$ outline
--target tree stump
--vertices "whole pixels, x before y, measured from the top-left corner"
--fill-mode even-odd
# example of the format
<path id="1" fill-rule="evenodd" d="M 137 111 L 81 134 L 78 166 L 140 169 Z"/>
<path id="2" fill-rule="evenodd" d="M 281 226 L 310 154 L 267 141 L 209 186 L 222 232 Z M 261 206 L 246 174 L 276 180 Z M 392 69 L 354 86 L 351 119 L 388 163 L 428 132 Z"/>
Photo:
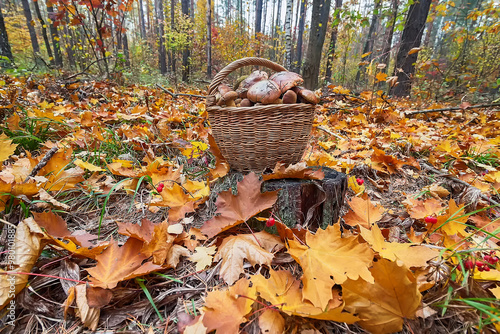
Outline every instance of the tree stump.
<path id="1" fill-rule="evenodd" d="M 283 179 L 276 179 L 265 181 L 262 186 L 262 192 L 280 189 L 277 201 L 273 208 L 275 214 L 289 227 L 294 228 L 297 224 L 314 230 L 316 226 L 324 229 L 328 226 L 338 221 L 341 208 L 344 203 L 344 199 L 347 188 L 347 176 L 329 168 L 323 168 L 325 176 L 323 180 Z"/>

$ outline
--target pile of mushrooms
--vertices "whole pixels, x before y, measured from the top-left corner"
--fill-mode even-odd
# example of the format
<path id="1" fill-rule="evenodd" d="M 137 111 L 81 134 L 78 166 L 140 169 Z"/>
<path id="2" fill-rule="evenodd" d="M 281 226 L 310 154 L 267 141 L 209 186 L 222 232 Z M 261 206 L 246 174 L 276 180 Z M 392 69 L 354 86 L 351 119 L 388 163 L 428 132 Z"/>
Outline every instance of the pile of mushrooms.
<path id="1" fill-rule="evenodd" d="M 266 72 L 257 70 L 252 73 L 235 85 L 234 89 L 225 84 L 219 85 L 216 97 L 216 105 L 223 107 L 250 107 L 256 105 L 281 104 L 285 104 L 306 103 L 315 105 L 319 102 L 319 98 L 315 93 L 300 86 L 303 82 L 302 77 L 297 73 L 285 71 L 275 73 L 270 78 Z"/>

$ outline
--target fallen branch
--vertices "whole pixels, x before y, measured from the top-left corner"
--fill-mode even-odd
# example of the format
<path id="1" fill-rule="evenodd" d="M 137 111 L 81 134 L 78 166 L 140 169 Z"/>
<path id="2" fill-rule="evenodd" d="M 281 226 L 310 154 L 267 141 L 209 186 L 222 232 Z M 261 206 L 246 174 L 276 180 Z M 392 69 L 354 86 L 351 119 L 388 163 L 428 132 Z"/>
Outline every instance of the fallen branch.
<path id="1" fill-rule="evenodd" d="M 58 150 L 59 149 L 56 143 L 56 146 L 52 147 L 45 155 L 40 161 L 33 169 L 26 179 L 24 180 L 24 184 L 25 183 L 32 177 L 36 176 L 39 171 L 45 166 L 46 166 L 48 162 Z"/>
<path id="2" fill-rule="evenodd" d="M 406 112 L 405 115 L 407 116 L 411 116 L 417 114 L 429 113 L 436 112 L 451 111 L 462 110 L 471 109 L 486 108 L 496 106 L 500 106 L 500 103 L 492 103 L 490 104 L 484 104 L 480 105 L 470 106 L 466 108 L 456 107 L 441 108 L 435 109 L 429 109 L 425 110 L 415 111 Z"/>
<path id="3" fill-rule="evenodd" d="M 178 97 L 179 96 L 186 96 L 190 97 L 201 98 L 205 99 L 207 97 L 205 96 L 193 94 L 179 93 L 174 93 L 165 88 L 158 84 L 156 84 L 157 87 L 161 89 L 165 92 L 172 96 L 174 99 Z"/>
<path id="4" fill-rule="evenodd" d="M 420 161 L 420 162 L 424 169 L 426 169 L 436 174 L 440 177 L 445 177 L 455 182 L 460 184 L 478 191 L 482 199 L 492 204 L 492 205 L 500 207 L 500 203 L 497 202 L 483 194 L 482 193 L 479 189 L 473 186 L 468 183 L 453 176 L 444 171 L 439 170 L 429 165 L 425 162 L 424 161 Z"/>
<path id="5" fill-rule="evenodd" d="M 65 78 L 62 79 L 65 81 L 66 81 L 76 77 L 85 73 L 91 66 L 100 61 L 113 58 L 113 56 L 108 57 L 102 58 L 96 60 L 92 62 L 84 69 L 80 72 Z"/>
<path id="6" fill-rule="evenodd" d="M 332 132 L 325 128 L 321 126 L 317 126 L 317 129 L 321 130 L 341 140 L 346 140 L 343 137 L 337 134 Z"/>

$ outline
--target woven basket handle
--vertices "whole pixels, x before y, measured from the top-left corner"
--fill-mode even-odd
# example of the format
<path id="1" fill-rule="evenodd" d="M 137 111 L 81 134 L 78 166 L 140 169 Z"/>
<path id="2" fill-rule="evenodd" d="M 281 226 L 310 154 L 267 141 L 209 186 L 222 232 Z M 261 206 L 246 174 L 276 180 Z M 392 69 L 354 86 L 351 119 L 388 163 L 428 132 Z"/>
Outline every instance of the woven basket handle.
<path id="1" fill-rule="evenodd" d="M 255 57 L 247 57 L 235 61 L 231 63 L 222 69 L 214 78 L 211 83 L 209 87 L 208 95 L 212 95 L 216 92 L 218 87 L 221 83 L 229 74 L 238 69 L 242 67 L 251 65 L 268 67 L 270 69 L 278 72 L 283 71 L 287 71 L 284 67 L 278 64 L 266 59 Z"/>

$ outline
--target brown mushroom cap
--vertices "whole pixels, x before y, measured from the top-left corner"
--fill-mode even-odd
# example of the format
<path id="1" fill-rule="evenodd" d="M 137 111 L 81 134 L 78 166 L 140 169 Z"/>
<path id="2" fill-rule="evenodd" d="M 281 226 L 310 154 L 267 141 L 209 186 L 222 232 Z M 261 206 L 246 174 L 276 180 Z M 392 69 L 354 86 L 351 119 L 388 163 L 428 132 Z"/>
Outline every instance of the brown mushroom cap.
<path id="1" fill-rule="evenodd" d="M 293 87 L 299 86 L 299 85 L 303 84 L 304 81 L 302 77 L 298 74 L 293 72 L 283 71 L 282 72 L 278 72 L 272 75 L 269 79 L 273 81 L 277 84 L 279 88 L 281 93 L 285 93 L 285 92 Z"/>
<path id="2" fill-rule="evenodd" d="M 219 84 L 218 91 L 220 92 L 221 96 L 224 96 L 227 92 L 232 91 L 232 90 L 233 89 L 226 84 L 221 84 L 220 86 Z"/>
<path id="3" fill-rule="evenodd" d="M 306 101 L 306 102 L 314 105 L 319 103 L 319 98 L 314 92 L 299 86 L 298 87 L 294 87 L 293 90 L 298 96 L 299 97 Z"/>
<path id="4" fill-rule="evenodd" d="M 253 104 L 249 99 L 245 98 L 246 99 L 242 99 L 240 103 L 240 107 L 251 107 Z"/>
<path id="5" fill-rule="evenodd" d="M 238 97 L 238 93 L 235 93 L 237 92 L 231 90 L 224 95 L 222 99 L 228 107 L 234 107 L 236 106 L 235 101 Z"/>
<path id="6" fill-rule="evenodd" d="M 277 84 L 270 80 L 264 80 L 256 83 L 248 90 L 247 95 L 248 99 L 255 103 L 270 104 L 280 97 L 281 93 Z"/>
<path id="7" fill-rule="evenodd" d="M 268 74 L 264 71 L 260 71 L 258 70 L 253 72 L 241 82 L 237 90 L 248 89 L 256 83 L 263 80 L 267 80 L 268 78 Z"/>
<path id="8" fill-rule="evenodd" d="M 283 103 L 286 104 L 293 104 L 297 102 L 297 94 L 292 90 L 287 90 L 283 96 Z"/>

